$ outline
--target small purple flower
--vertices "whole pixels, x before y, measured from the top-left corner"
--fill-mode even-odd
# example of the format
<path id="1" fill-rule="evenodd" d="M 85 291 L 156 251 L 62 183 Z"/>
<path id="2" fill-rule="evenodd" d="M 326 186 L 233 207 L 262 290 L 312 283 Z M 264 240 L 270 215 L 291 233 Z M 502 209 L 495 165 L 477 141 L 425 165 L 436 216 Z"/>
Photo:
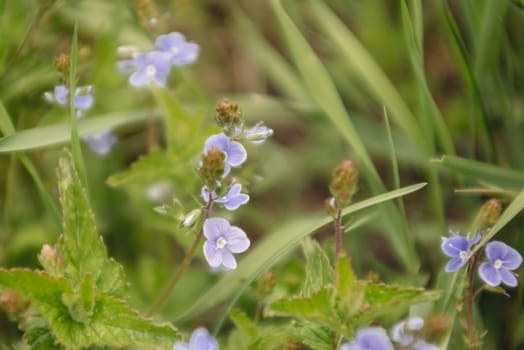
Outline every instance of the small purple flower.
<path id="1" fill-rule="evenodd" d="M 240 184 L 233 184 L 229 190 L 227 194 L 222 197 L 217 199 L 217 195 L 213 192 L 211 195 L 213 200 L 217 203 L 223 204 L 227 210 L 233 211 L 239 208 L 239 206 L 248 202 L 250 197 L 247 194 L 241 193 L 242 185 Z M 201 192 L 201 194 L 206 203 L 209 201 L 209 193 L 207 187 L 203 185 Z"/>
<path id="2" fill-rule="evenodd" d="M 424 325 L 424 320 L 419 317 L 412 317 L 408 319 L 400 322 L 394 325 L 391 330 L 391 338 L 394 342 L 399 344 L 403 348 L 417 350 L 440 350 L 437 346 L 431 344 L 420 338 L 420 333 Z"/>
<path id="3" fill-rule="evenodd" d="M 199 51 L 199 46 L 194 43 L 187 42 L 184 36 L 180 33 L 176 32 L 173 32 L 165 35 L 161 35 L 156 39 L 155 43 L 156 47 L 162 51 L 170 54 L 171 58 L 171 64 L 175 66 L 180 66 L 192 63 L 197 59 Z"/>
<path id="4" fill-rule="evenodd" d="M 383 328 L 379 327 L 370 327 L 368 328 L 357 330 L 356 339 L 352 342 L 341 345 L 340 350 L 394 350 L 393 346 L 386 332 Z"/>
<path id="5" fill-rule="evenodd" d="M 192 334 L 191 338 L 189 343 L 181 342 L 175 344 L 172 350 L 218 350 L 219 348 L 218 344 L 215 338 L 204 328 L 197 328 Z"/>
<path id="6" fill-rule="evenodd" d="M 481 264 L 478 271 L 480 278 L 487 284 L 493 287 L 500 285 L 502 283 L 510 287 L 515 287 L 518 283 L 513 270 L 517 269 L 521 264 L 523 260 L 519 252 L 504 243 L 497 241 L 493 241 L 486 245 L 485 251 L 489 261 Z"/>
<path id="7" fill-rule="evenodd" d="M 82 140 L 86 142 L 90 147 L 92 151 L 100 155 L 107 155 L 111 150 L 116 143 L 118 139 L 111 129 L 105 129 L 98 132 L 82 136 Z"/>
<path id="8" fill-rule="evenodd" d="M 259 144 L 264 142 L 267 138 L 272 136 L 273 134 L 273 130 L 264 125 L 263 122 L 259 122 L 254 126 L 250 129 L 244 130 L 243 135 L 245 139 L 253 143 L 254 144 Z"/>
<path id="9" fill-rule="evenodd" d="M 141 53 L 134 53 L 132 60 L 123 60 L 118 62 L 117 66 L 120 72 L 125 73 L 131 73 L 129 80 L 130 85 L 137 87 L 149 86 L 155 84 L 161 87 L 165 87 L 167 83 L 167 77 L 169 74 L 171 66 L 171 55 L 167 53 L 159 51 L 151 51 L 153 52 Z"/>
<path id="10" fill-rule="evenodd" d="M 203 228 L 204 235 L 207 239 L 203 246 L 204 255 L 209 264 L 212 268 L 216 268 L 222 265 L 229 269 L 235 269 L 237 265 L 236 261 L 232 254 L 233 253 L 241 253 L 247 250 L 250 245 L 250 242 L 244 231 L 237 227 L 231 225 L 226 219 L 220 218 L 210 218 L 205 220 Z"/>
<path id="11" fill-rule="evenodd" d="M 243 145 L 238 142 L 230 140 L 224 133 L 214 135 L 210 136 L 205 142 L 204 153 L 205 154 L 214 146 L 218 147 L 225 155 L 225 168 L 224 172 L 225 174 L 229 173 L 231 167 L 237 167 L 241 165 L 247 158 L 247 153 Z"/>
<path id="12" fill-rule="evenodd" d="M 94 98 L 92 95 L 93 86 L 89 85 L 90 86 L 79 87 L 75 89 L 75 93 L 74 104 L 76 109 L 80 111 L 84 111 L 89 109 L 93 107 L 94 102 Z M 44 93 L 44 97 L 47 102 L 51 104 L 55 104 L 59 105 L 63 107 L 67 107 L 69 94 L 69 89 L 64 85 L 59 85 L 55 87 L 53 92 L 48 91 Z"/>
<path id="13" fill-rule="evenodd" d="M 468 240 L 466 237 L 459 236 L 458 234 L 454 234 L 448 238 L 443 237 L 442 240 L 441 249 L 447 256 L 452 258 L 447 264 L 445 270 L 447 272 L 451 272 L 455 271 L 466 264 L 466 263 L 470 257 L 470 250 L 473 245 L 479 242 L 481 237 L 479 232 L 473 238 Z"/>

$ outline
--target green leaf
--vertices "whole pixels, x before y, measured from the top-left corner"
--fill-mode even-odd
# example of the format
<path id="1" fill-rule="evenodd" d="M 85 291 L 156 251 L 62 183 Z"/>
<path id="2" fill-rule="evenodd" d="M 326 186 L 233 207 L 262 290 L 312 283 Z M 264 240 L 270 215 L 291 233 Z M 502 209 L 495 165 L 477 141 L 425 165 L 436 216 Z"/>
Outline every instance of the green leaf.
<path id="1" fill-rule="evenodd" d="M 245 258 L 239 261 L 237 269 L 226 274 L 213 286 L 195 300 L 192 304 L 180 309 L 178 314 L 173 317 L 180 319 L 198 316 L 210 308 L 222 303 L 234 294 L 233 302 L 237 299 L 252 281 L 274 264 L 291 252 L 303 239 L 322 227 L 332 222 L 332 218 L 324 215 L 310 215 L 309 217 L 289 222 L 269 234 L 255 246 Z M 407 194 L 418 190 L 426 185 L 426 183 L 419 183 L 373 197 L 351 205 L 343 210 L 342 215 L 345 216 L 357 211 Z"/>
<path id="2" fill-rule="evenodd" d="M 441 294 L 439 291 L 426 291 L 421 288 L 410 288 L 384 284 L 374 284 L 370 283 L 366 286 L 364 298 L 361 309 L 358 316 L 358 323 L 364 324 L 378 317 L 389 314 L 400 309 L 406 308 L 414 304 L 435 300 L 439 298 Z"/>
<path id="3" fill-rule="evenodd" d="M 62 345 L 55 344 L 55 339 L 49 329 L 49 326 L 46 320 L 40 317 L 33 317 L 24 322 L 23 326 L 24 332 L 23 340 L 24 339 L 32 350 L 55 350 L 64 349 Z"/>
<path id="4" fill-rule="evenodd" d="M 15 134 L 0 139 L 0 153 L 6 153 L 37 149 L 67 143 L 70 139 L 71 128 L 68 123 L 34 128 L 17 131 Z M 122 126 L 131 125 L 145 121 L 150 116 L 156 119 L 160 116 L 157 111 L 143 110 L 135 111 L 113 113 L 93 118 L 78 120 L 78 134 L 81 136 L 93 133 L 109 128 L 114 129 Z"/>
<path id="5" fill-rule="evenodd" d="M 245 344 L 248 344 L 251 339 L 255 338 L 257 334 L 257 330 L 256 326 L 251 319 L 249 319 L 247 315 L 242 311 L 238 310 L 231 310 L 230 317 L 233 322 L 237 328 L 241 333 Z"/>
<path id="6" fill-rule="evenodd" d="M 346 323 L 354 317 L 361 305 L 363 300 L 366 287 L 366 283 L 363 281 L 358 281 L 350 264 L 349 258 L 345 256 L 341 256 L 337 259 L 336 272 L 337 270 L 336 291 L 336 307 L 339 312 L 341 319 Z"/>
<path id="7" fill-rule="evenodd" d="M 288 298 L 281 299 L 270 304 L 267 311 L 267 316 L 282 316 L 291 317 L 302 320 L 306 320 L 318 324 L 322 324 L 330 327 L 336 329 L 340 326 L 341 322 L 336 311 L 333 307 L 333 302 L 335 295 L 335 290 L 332 286 L 325 286 L 307 297 L 301 297 L 297 296 Z"/>
<path id="8" fill-rule="evenodd" d="M 444 166 L 452 171 L 460 174 L 469 180 L 481 182 L 493 185 L 502 188 L 509 188 L 520 189 L 524 188 L 524 173 L 490 164 L 460 157 L 446 155 L 439 160 L 433 161 Z"/>
<path id="9" fill-rule="evenodd" d="M 70 283 L 64 277 L 54 277 L 44 272 L 19 269 L 5 270 L 0 268 L 0 288 L 12 290 L 31 300 L 32 304 L 47 322 L 57 342 L 67 348 L 79 349 L 92 346 L 111 346 L 115 347 L 130 346 L 140 346 L 163 347 L 170 350 L 174 343 L 180 338 L 178 332 L 170 324 L 156 325 L 149 319 L 143 318 L 134 310 L 130 308 L 122 301 L 105 294 L 98 294 L 95 298 L 92 317 L 85 323 L 77 322 L 71 318 L 68 308 L 62 302 L 62 295 L 73 293 Z M 48 343 L 47 336 L 43 333 L 42 342 Z"/>
<path id="10" fill-rule="evenodd" d="M 302 246 L 306 260 L 306 274 L 303 288 L 302 289 L 302 293 L 304 296 L 308 296 L 322 287 L 327 284 L 332 284 L 334 281 L 333 269 L 327 256 L 318 243 L 318 242 L 308 237 L 306 237 L 302 242 Z"/>
<path id="11" fill-rule="evenodd" d="M 81 184 L 75 169 L 70 152 L 65 151 L 59 162 L 58 173 L 60 198 L 63 214 L 63 232 L 57 245 L 58 250 L 64 263 L 64 274 L 75 286 L 81 283 L 87 273 L 91 274 L 95 281 L 98 292 L 106 292 L 110 294 L 119 295 L 123 294 L 125 287 L 124 273 L 122 268 L 117 262 L 108 258 L 105 246 L 97 233 L 94 216 L 88 201 L 87 195 Z"/>
<path id="12" fill-rule="evenodd" d="M 330 328 L 317 325 L 317 324 L 306 322 L 300 322 L 300 321 L 293 324 L 291 334 L 292 332 L 292 336 L 295 340 L 308 346 L 312 349 L 319 350 L 333 350 L 333 332 Z"/>
<path id="13" fill-rule="evenodd" d="M 93 314 L 93 311 L 95 299 L 95 290 L 94 281 L 92 275 L 89 273 L 84 276 L 82 281 L 75 289 L 72 293 L 64 293 L 62 296 L 62 302 L 68 308 L 70 316 L 77 322 L 84 323 L 88 323 Z"/>

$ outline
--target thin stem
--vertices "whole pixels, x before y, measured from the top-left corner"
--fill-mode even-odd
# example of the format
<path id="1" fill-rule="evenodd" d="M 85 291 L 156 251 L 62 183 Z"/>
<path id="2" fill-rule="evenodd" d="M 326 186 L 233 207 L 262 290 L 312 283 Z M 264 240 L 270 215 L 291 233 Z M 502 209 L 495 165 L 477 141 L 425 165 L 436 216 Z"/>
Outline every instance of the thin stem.
<path id="1" fill-rule="evenodd" d="M 468 347 L 473 348 L 478 345 L 476 341 L 474 333 L 473 316 L 473 304 L 476 293 L 473 292 L 473 282 L 475 273 L 475 269 L 477 262 L 478 253 L 475 253 L 471 258 L 468 265 L 467 280 L 467 293 L 466 297 L 467 309 L 467 337 L 469 342 Z"/>
<path id="2" fill-rule="evenodd" d="M 342 235 L 343 227 L 341 221 L 342 217 L 341 212 L 342 214 L 342 209 L 338 209 L 337 212 L 334 223 L 335 235 L 335 253 L 336 251 L 335 259 L 338 260 L 338 259 L 342 253 Z"/>
<path id="3" fill-rule="evenodd" d="M 190 263 L 203 236 L 203 227 L 195 237 L 192 245 L 183 260 L 179 266 L 170 282 L 165 287 L 160 295 L 153 304 L 148 312 L 149 317 L 150 316 L 159 310 L 167 300 L 173 291 L 179 280 L 189 264 Z M 204 208 L 204 221 L 208 218 L 211 212 L 213 201 L 211 192 L 210 192 L 207 205 Z"/>

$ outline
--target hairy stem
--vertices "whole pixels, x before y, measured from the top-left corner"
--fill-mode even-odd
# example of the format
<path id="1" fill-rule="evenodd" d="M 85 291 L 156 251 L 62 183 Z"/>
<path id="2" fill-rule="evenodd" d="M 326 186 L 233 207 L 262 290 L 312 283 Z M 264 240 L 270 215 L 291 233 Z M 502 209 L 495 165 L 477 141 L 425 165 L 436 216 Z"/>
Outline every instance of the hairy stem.
<path id="1" fill-rule="evenodd" d="M 475 268 L 477 264 L 477 258 L 478 254 L 476 252 L 471 258 L 468 264 L 467 279 L 466 305 L 467 321 L 467 337 L 469 344 L 469 348 L 474 349 L 480 348 L 478 343 L 475 337 L 473 321 L 473 304 L 475 297 L 476 293 L 473 292 L 473 284 Z"/>

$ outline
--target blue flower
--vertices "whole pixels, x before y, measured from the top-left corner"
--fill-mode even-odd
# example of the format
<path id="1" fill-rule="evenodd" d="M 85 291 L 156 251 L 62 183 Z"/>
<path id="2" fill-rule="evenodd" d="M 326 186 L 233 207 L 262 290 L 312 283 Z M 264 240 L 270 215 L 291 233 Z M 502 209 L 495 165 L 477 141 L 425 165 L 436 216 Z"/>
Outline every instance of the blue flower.
<path id="1" fill-rule="evenodd" d="M 497 241 L 493 241 L 486 245 L 485 251 L 489 261 L 481 264 L 478 271 L 480 278 L 487 284 L 493 287 L 500 285 L 501 283 L 514 288 L 518 283 L 514 273 L 512 271 L 518 268 L 521 264 L 523 260 L 519 252 L 504 243 Z"/>
<path id="2" fill-rule="evenodd" d="M 82 140 L 86 142 L 94 152 L 100 155 L 107 155 L 111 150 L 116 143 L 118 139 L 111 129 L 105 129 L 98 132 L 82 136 Z"/>
<path id="3" fill-rule="evenodd" d="M 225 155 L 225 164 L 224 175 L 228 174 L 230 170 L 230 167 L 237 167 L 241 165 L 247 158 L 247 153 L 243 145 L 238 142 L 230 140 L 224 133 L 214 135 L 210 136 L 205 142 L 204 153 L 205 154 L 214 146 L 218 147 Z"/>
<path id="4" fill-rule="evenodd" d="M 247 237 L 244 231 L 237 227 L 231 225 L 226 219 L 220 218 L 210 218 L 205 220 L 203 227 L 203 231 L 204 235 L 207 239 L 203 246 L 204 255 L 209 264 L 212 268 L 216 268 L 222 265 L 226 268 L 231 269 L 235 269 L 237 265 L 235 258 L 233 257 L 232 253 L 241 253 L 247 250 L 250 245 L 250 241 Z"/>
<path id="5" fill-rule="evenodd" d="M 155 43 L 156 47 L 162 51 L 170 54 L 171 58 L 171 64 L 175 66 L 180 66 L 192 63 L 197 59 L 199 51 L 199 46 L 194 43 L 187 42 L 182 34 L 177 32 L 173 32 L 165 35 L 161 35 L 156 39 Z"/>
<path id="6" fill-rule="evenodd" d="M 238 209 L 240 205 L 244 204 L 248 202 L 250 197 L 247 194 L 241 193 L 242 185 L 240 184 L 233 184 L 226 195 L 218 199 L 216 193 L 212 191 L 211 198 L 217 203 L 223 204 L 226 209 L 232 211 Z M 202 186 L 201 194 L 206 203 L 209 201 L 209 192 L 206 186 Z"/>
<path id="7" fill-rule="evenodd" d="M 93 107 L 94 102 L 94 98 L 92 94 L 93 87 L 90 84 L 89 86 L 79 87 L 75 89 L 75 93 L 74 104 L 76 109 L 80 111 L 84 111 L 89 109 Z M 55 104 L 59 105 L 63 107 L 68 107 L 69 89 L 64 85 L 59 85 L 55 87 L 53 92 L 48 91 L 44 93 L 45 100 L 51 104 Z M 82 115 L 79 114 L 76 116 L 80 117 Z"/>
<path id="8" fill-rule="evenodd" d="M 451 237 L 447 238 L 443 237 L 442 240 L 441 248 L 445 255 L 452 258 L 447 264 L 445 270 L 447 272 L 451 272 L 455 271 L 466 264 L 470 257 L 470 250 L 473 245 L 479 242 L 481 237 L 479 232 L 473 238 L 468 240 L 467 238 L 455 234 Z"/>
<path id="9" fill-rule="evenodd" d="M 344 344 L 340 348 L 340 350 L 393 350 L 393 346 L 386 332 L 383 328 L 379 327 L 368 327 L 370 328 L 361 329 L 357 331 L 356 338 L 353 342 Z"/>
<path id="10" fill-rule="evenodd" d="M 197 328 L 192 334 L 191 338 L 189 343 L 181 342 L 175 344 L 172 350 L 218 350 L 219 348 L 218 344 L 215 338 L 204 328 Z"/>
<path id="11" fill-rule="evenodd" d="M 134 53 L 132 59 L 119 61 L 117 64 L 118 69 L 123 73 L 131 73 L 129 80 L 129 84 L 135 87 L 140 87 L 149 86 L 155 84 L 161 87 L 165 87 L 167 83 L 167 77 L 169 74 L 171 66 L 171 55 L 167 53 L 159 51 L 151 51 L 153 52 L 141 53 Z"/>
<path id="12" fill-rule="evenodd" d="M 254 126 L 250 129 L 244 130 L 243 135 L 245 139 L 255 144 L 263 143 L 267 138 L 272 136 L 273 134 L 273 130 L 264 125 L 263 122 L 259 122 Z"/>
<path id="13" fill-rule="evenodd" d="M 391 338 L 394 342 L 399 344 L 403 348 L 417 350 L 439 350 L 439 348 L 435 345 L 428 343 L 420 337 L 421 331 L 424 325 L 424 320 L 419 317 L 412 317 L 408 319 L 400 322 L 394 325 L 391 330 Z"/>

